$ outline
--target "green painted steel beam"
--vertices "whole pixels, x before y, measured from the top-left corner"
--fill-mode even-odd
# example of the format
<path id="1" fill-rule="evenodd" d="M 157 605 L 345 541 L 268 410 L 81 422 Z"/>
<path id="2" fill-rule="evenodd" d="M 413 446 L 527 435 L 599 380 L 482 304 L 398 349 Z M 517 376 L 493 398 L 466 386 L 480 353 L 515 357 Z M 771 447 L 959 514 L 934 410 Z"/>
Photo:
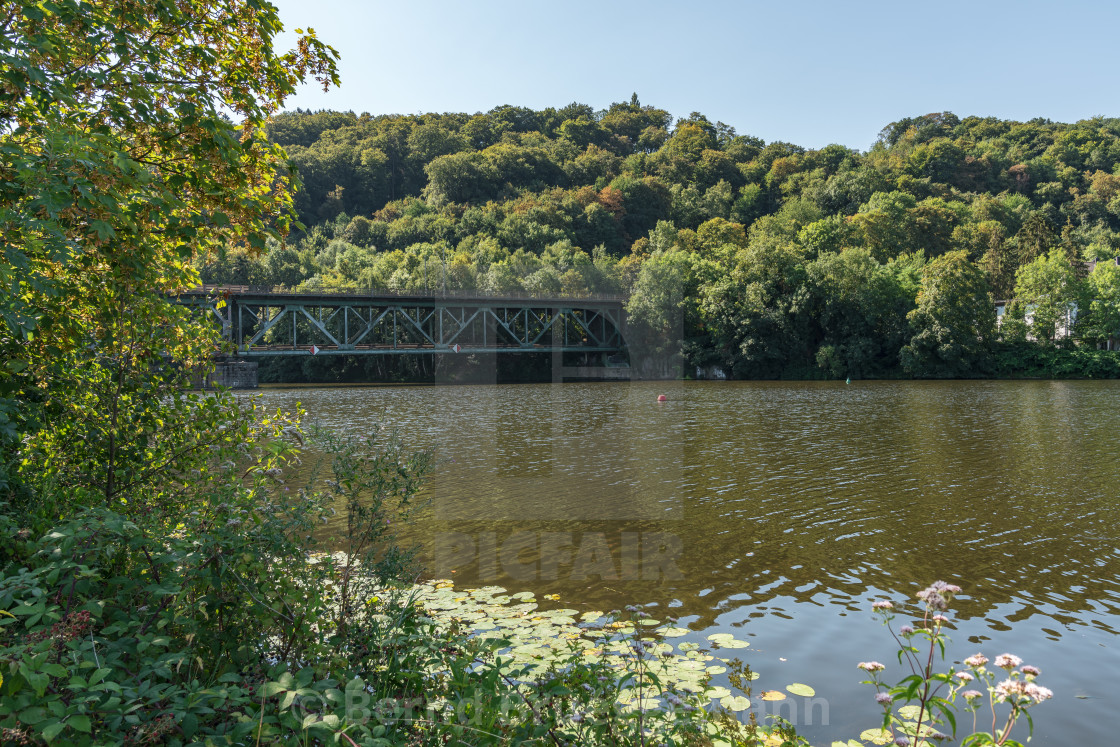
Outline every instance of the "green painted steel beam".
<path id="1" fill-rule="evenodd" d="M 238 347 L 237 357 L 308 354 L 313 344 L 318 354 L 381 355 L 452 353 L 456 344 L 463 353 L 546 352 L 621 352 L 625 347 L 625 312 L 622 298 L 502 298 L 474 296 L 296 293 L 284 290 L 272 292 L 243 286 L 204 287 L 178 296 L 178 302 L 209 310 L 220 324 L 223 336 Z"/>
<path id="2" fill-rule="evenodd" d="M 429 355 L 433 354 L 456 355 L 503 353 L 542 353 L 565 352 L 600 353 L 617 353 L 620 349 L 612 347 L 557 347 L 545 346 L 532 348 L 520 347 L 483 347 L 462 347 L 457 354 L 450 348 L 403 348 L 347 349 L 319 348 L 317 356 L 328 355 Z M 250 358 L 288 355 L 307 356 L 311 354 L 309 346 L 293 350 L 278 347 L 254 348 L 234 355 L 238 357 Z"/>

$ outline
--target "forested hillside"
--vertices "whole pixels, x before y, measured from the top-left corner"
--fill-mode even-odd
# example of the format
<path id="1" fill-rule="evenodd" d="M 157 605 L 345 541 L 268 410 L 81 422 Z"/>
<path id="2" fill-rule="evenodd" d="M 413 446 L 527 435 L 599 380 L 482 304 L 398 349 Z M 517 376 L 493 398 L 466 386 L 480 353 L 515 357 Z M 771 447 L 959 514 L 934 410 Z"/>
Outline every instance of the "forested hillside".
<path id="1" fill-rule="evenodd" d="M 751 137 L 697 113 L 679 120 L 634 98 L 599 112 L 580 104 L 538 111 L 506 105 L 484 114 L 364 115 L 300 111 L 278 115 L 270 124 L 270 139 L 286 148 L 304 184 L 295 201 L 306 230 L 257 258 L 236 249 L 201 266 L 204 281 L 337 288 L 477 290 L 484 293 L 627 294 L 632 328 L 647 348 L 682 349 L 681 370 L 716 364 L 738 377 L 823 376 L 971 376 L 1028 371 L 1062 342 L 1062 320 L 1076 303 L 1080 362 L 1066 373 L 1108 375 L 1116 369 L 1111 357 L 1088 354 L 1120 329 L 1120 270 L 1110 260 L 1120 252 L 1120 119 L 1097 118 L 1072 124 L 931 114 L 891 122 L 867 153 L 833 145 L 817 150 Z M 1016 299 L 997 331 L 994 299 Z"/>

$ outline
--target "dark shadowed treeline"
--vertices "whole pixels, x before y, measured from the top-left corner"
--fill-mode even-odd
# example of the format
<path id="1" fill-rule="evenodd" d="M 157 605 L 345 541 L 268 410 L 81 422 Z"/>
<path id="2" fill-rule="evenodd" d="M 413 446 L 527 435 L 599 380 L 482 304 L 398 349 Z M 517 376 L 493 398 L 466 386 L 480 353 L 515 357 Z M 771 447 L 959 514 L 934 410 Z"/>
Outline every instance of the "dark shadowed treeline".
<path id="1" fill-rule="evenodd" d="M 671 356 L 677 371 L 717 365 L 736 377 L 1114 375 L 1112 356 L 1090 353 L 1120 330 L 1120 267 L 1104 262 L 1120 253 L 1120 120 L 1097 118 L 1072 124 L 930 114 L 890 123 L 867 153 L 833 145 L 817 150 L 745 136 L 698 113 L 679 120 L 634 98 L 599 112 L 580 104 L 540 111 L 505 105 L 484 114 L 367 115 L 300 111 L 279 115 L 270 123 L 270 139 L 287 149 L 304 183 L 294 202 L 307 229 L 256 257 L 235 249 L 200 266 L 205 281 L 333 288 L 476 290 L 486 293 L 627 294 L 634 338 Z M 993 301 L 1012 299 L 1005 322 L 997 327 Z M 1081 346 L 1077 363 L 1056 349 L 1070 348 L 1070 331 Z"/>

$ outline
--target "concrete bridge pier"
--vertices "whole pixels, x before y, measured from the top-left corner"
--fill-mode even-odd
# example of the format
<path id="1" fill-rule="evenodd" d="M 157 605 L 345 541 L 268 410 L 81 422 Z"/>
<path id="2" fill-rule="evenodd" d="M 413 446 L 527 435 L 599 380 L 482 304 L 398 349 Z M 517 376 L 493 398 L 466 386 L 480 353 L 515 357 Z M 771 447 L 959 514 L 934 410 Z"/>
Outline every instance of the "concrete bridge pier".
<path id="1" fill-rule="evenodd" d="M 215 361 L 215 369 L 206 377 L 205 388 L 214 388 L 219 386 L 234 389 L 258 389 L 258 361 L 238 359 Z"/>

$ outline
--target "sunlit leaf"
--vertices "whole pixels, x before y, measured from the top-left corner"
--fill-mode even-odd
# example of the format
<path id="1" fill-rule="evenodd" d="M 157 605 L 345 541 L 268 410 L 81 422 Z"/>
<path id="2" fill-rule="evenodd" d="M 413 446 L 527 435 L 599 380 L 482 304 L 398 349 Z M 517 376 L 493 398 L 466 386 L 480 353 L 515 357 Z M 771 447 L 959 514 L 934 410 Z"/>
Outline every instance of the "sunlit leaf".
<path id="1" fill-rule="evenodd" d="M 894 738 L 889 731 L 881 728 L 872 728 L 860 732 L 859 739 L 866 742 L 870 742 L 875 745 L 888 745 L 892 743 Z"/>
<path id="2" fill-rule="evenodd" d="M 721 706 L 731 711 L 740 711 L 745 710 L 750 707 L 750 700 L 742 696 L 729 696 L 721 699 L 720 702 Z"/>

